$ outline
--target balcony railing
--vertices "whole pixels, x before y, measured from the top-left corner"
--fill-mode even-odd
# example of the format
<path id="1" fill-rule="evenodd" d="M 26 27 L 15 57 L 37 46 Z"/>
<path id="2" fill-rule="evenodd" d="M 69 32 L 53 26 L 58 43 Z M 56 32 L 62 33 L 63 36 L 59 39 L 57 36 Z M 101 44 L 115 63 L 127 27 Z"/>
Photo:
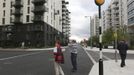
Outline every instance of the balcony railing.
<path id="1" fill-rule="evenodd" d="M 15 15 L 22 15 L 23 13 L 23 11 L 18 9 L 14 9 L 16 10 L 13 10 L 12 14 Z"/>
<path id="2" fill-rule="evenodd" d="M 113 4 L 118 4 L 120 2 L 118 0 L 114 0 Z"/>
<path id="3" fill-rule="evenodd" d="M 113 8 L 114 9 L 119 9 L 119 6 L 118 5 L 114 5 Z"/>
<path id="4" fill-rule="evenodd" d="M 36 13 L 37 11 L 37 13 L 40 12 L 47 12 L 48 10 L 48 8 L 44 6 L 36 6 L 32 8 L 32 12 Z"/>
<path id="5" fill-rule="evenodd" d="M 13 6 L 16 7 L 22 7 L 23 6 L 23 2 L 20 0 L 18 1 L 13 1 Z"/>
<path id="6" fill-rule="evenodd" d="M 41 15 L 37 15 L 33 17 L 32 16 L 32 21 L 37 22 L 44 22 L 44 17 Z"/>
<path id="7" fill-rule="evenodd" d="M 13 18 L 13 23 L 22 23 L 24 21 L 20 18 L 15 18 L 14 20 Z"/>
<path id="8" fill-rule="evenodd" d="M 32 0 L 32 3 L 37 4 L 43 4 L 47 2 L 47 0 Z"/>

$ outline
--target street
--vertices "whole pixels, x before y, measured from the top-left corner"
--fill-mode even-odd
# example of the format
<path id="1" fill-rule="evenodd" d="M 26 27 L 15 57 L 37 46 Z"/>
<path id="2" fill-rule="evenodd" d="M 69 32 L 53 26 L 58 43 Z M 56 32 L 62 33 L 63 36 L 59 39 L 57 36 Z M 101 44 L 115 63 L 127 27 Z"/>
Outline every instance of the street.
<path id="1" fill-rule="evenodd" d="M 3 75 L 54 75 L 55 73 L 55 71 L 53 67 L 54 65 L 53 61 L 52 57 L 53 58 L 51 53 L 53 52 L 51 51 L 45 51 L 29 52 L 15 52 L 17 51 L 13 52 L 14 51 L 10 52 L 2 52 L 4 51 L 0 52 L 0 74 Z"/>
<path id="2" fill-rule="evenodd" d="M 31 51 L 16 51 L 6 50 L 8 51 L 1 50 L 0 53 L 0 74 L 3 75 L 56 75 L 56 71 L 55 70 L 56 68 L 54 64 L 53 52 L 51 48 L 51 50 L 45 50 L 47 49 L 41 50 L 35 50 L 34 48 L 34 51 L 30 50 Z M 64 64 L 60 64 L 60 65 L 62 69 L 63 73 L 62 75 L 89 75 L 89 74 L 93 67 L 95 63 L 97 63 L 99 59 L 99 52 L 97 48 L 90 50 L 90 48 L 85 48 L 85 51 L 79 44 L 78 47 L 78 55 L 77 59 L 78 63 L 78 68 L 77 72 L 71 72 L 72 67 L 70 57 L 70 49 L 67 47 L 64 52 L 64 56 L 65 62 Z M 115 60 L 114 55 L 114 53 L 108 52 L 103 52 L 103 57 L 104 61 Z M 134 55 L 129 53 L 128 52 L 127 59 L 134 60 Z M 117 57 L 118 61 L 120 59 L 119 54 Z M 92 56 L 93 59 L 91 59 Z M 90 55 L 91 57 L 89 57 Z M 94 59 L 94 63 L 93 61 Z"/>

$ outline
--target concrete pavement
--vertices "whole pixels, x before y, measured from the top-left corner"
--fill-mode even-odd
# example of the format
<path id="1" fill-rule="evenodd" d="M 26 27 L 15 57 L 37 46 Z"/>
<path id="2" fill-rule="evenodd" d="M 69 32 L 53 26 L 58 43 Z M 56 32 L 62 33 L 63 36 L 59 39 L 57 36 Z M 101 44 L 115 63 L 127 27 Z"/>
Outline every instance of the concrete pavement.
<path id="1" fill-rule="evenodd" d="M 120 62 L 121 62 L 119 58 L 117 63 L 116 61 L 115 63 L 115 60 L 111 59 L 112 60 L 108 60 L 103 62 L 104 66 L 103 65 L 104 69 L 104 75 L 133 75 L 134 73 L 133 69 L 134 67 L 134 62 L 133 64 L 134 60 L 134 56 L 132 60 L 132 58 L 130 59 L 126 59 L 126 66 L 122 68 L 120 66 Z M 90 73 L 88 74 L 91 75 L 99 75 L 98 69 L 98 65 L 99 66 L 97 62 L 96 62 L 93 67 Z M 103 52 L 114 53 L 115 52 L 114 49 L 103 49 Z M 92 48 L 92 50 L 89 46 L 88 48 L 84 48 L 87 50 L 92 51 L 99 51 L 99 49 L 97 48 Z M 134 51 L 132 50 L 128 50 L 128 54 L 134 54 Z"/>

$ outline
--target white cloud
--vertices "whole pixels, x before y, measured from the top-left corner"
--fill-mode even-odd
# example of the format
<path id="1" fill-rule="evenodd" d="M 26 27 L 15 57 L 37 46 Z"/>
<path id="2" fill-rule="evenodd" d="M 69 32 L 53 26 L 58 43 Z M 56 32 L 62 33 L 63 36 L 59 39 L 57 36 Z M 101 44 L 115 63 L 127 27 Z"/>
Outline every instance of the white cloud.
<path id="1" fill-rule="evenodd" d="M 90 23 L 89 18 L 85 18 L 85 16 L 92 16 L 97 13 L 98 13 L 98 11 L 97 7 L 94 2 L 94 0 L 67 0 L 65 1 L 69 1 L 69 5 L 68 6 L 69 10 L 71 13 L 71 37 L 69 38 L 73 39 L 71 38 L 78 40 L 78 41 L 89 38 L 90 34 Z M 105 8 L 105 5 L 102 7 Z M 110 0 L 107 1 L 110 2 Z"/>

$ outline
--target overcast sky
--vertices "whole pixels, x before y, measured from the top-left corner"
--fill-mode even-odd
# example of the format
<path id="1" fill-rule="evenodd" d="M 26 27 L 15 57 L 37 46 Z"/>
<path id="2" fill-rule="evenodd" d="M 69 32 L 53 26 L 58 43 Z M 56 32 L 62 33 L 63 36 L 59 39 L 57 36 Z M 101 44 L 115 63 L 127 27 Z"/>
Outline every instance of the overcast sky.
<path id="1" fill-rule="evenodd" d="M 98 7 L 95 5 L 94 0 L 65 0 L 70 2 L 69 3 L 68 8 L 71 13 L 70 15 L 71 19 L 71 35 L 70 39 L 74 39 L 78 41 L 82 41 L 81 40 L 89 38 L 90 34 L 90 18 L 88 17 L 89 18 L 85 18 L 85 16 L 92 16 L 95 14 L 98 14 Z M 105 4 L 103 5 L 102 9 L 106 9 L 108 5 L 110 2 L 110 0 L 105 0 Z"/>

